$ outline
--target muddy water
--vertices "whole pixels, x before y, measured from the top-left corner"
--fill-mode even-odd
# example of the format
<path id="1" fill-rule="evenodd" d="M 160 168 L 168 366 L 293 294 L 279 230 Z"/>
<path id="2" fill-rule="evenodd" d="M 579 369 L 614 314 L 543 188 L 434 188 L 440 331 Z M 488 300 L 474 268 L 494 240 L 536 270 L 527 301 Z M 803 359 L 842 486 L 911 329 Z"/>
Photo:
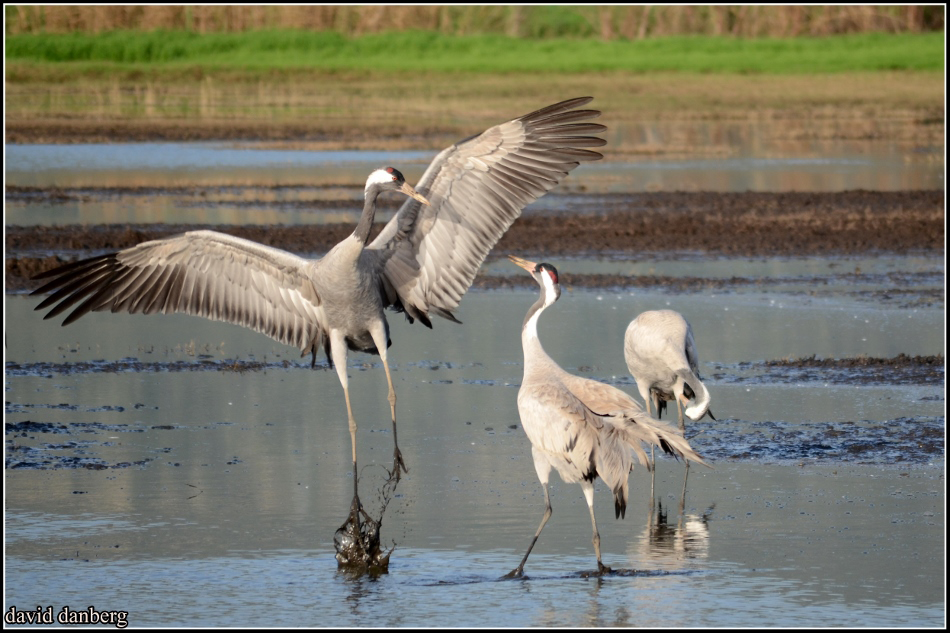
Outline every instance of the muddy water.
<path id="1" fill-rule="evenodd" d="M 778 357 L 931 354 L 944 349 L 942 309 L 883 308 L 857 294 L 814 300 L 773 291 L 672 297 L 663 293 L 606 293 L 569 289 L 541 322 L 540 333 L 548 351 L 568 369 L 634 391 L 619 350 L 626 323 L 642 309 L 673 306 L 693 322 L 718 421 L 696 422 L 694 445 L 715 462 L 714 471 L 692 467 L 684 499 L 682 464 L 660 460 L 654 502 L 647 472 L 635 470 L 626 520 L 614 520 L 608 491 L 598 484 L 596 504 L 605 563 L 624 573 L 600 580 L 579 577 L 594 567 L 587 510 L 578 487 L 553 480 L 554 515 L 526 567 L 528 581 L 497 581 L 517 564 L 541 516 L 543 500 L 516 411 L 522 361 L 517 328 L 535 293 L 531 290 L 471 292 L 458 312 L 465 326 L 438 321 L 433 332 L 393 317 L 393 361 L 400 419 L 400 444 L 410 470 L 383 520 L 383 543 L 396 546 L 388 576 L 352 579 L 336 569 L 331 535 L 344 520 L 352 484 L 342 389 L 332 371 L 308 368 L 295 351 L 240 328 L 185 316 L 90 315 L 65 329 L 33 312 L 34 298 L 7 296 L 6 423 L 24 425 L 7 436 L 7 605 L 128 610 L 135 625 L 444 626 L 752 626 L 761 625 L 936 626 L 943 618 L 944 455 L 941 440 L 929 451 L 917 451 L 911 431 L 944 434 L 944 385 L 841 384 L 819 376 L 778 379 L 742 364 Z M 350 357 L 364 501 L 371 507 L 392 457 L 385 380 L 376 358 Z"/>

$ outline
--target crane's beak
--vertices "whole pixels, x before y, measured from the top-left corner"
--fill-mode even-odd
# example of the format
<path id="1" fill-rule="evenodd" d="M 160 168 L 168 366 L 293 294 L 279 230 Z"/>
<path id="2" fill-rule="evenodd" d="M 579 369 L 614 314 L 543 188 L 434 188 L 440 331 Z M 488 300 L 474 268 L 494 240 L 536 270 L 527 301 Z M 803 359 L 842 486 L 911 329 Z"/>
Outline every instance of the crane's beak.
<path id="1" fill-rule="evenodd" d="M 514 263 L 520 267 L 533 274 L 537 268 L 537 264 L 533 262 L 529 261 L 513 255 L 508 255 L 508 258 Z"/>
<path id="2" fill-rule="evenodd" d="M 426 205 L 430 205 L 430 203 L 425 197 L 420 194 L 412 187 L 408 183 L 404 182 L 402 186 L 397 190 L 420 202 Z"/>

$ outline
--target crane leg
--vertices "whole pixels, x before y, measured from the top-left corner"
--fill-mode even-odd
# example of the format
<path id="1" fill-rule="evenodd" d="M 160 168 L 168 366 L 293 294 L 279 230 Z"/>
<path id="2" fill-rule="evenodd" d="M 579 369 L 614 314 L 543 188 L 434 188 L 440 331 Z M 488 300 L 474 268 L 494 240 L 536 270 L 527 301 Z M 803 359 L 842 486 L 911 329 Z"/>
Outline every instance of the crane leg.
<path id="1" fill-rule="evenodd" d="M 353 413 L 348 388 L 347 363 L 347 348 L 343 335 L 335 331 L 331 331 L 331 352 L 333 363 L 344 391 L 348 420 L 348 425 L 351 438 L 352 461 L 353 467 L 354 493 L 351 511 L 351 518 L 359 527 L 359 512 L 361 505 L 358 496 L 358 471 L 356 441 L 357 424 Z"/>
<path id="2" fill-rule="evenodd" d="M 681 497 L 679 510 L 680 514 L 680 519 L 684 518 L 685 510 L 685 499 L 687 487 L 687 483 L 689 470 L 689 460 L 686 460 L 686 469 L 684 472 L 684 480 L 682 493 Z"/>
<path id="3" fill-rule="evenodd" d="M 651 462 L 650 466 L 651 476 L 651 506 L 654 495 L 655 487 L 655 446 L 651 443 Z"/>
<path id="4" fill-rule="evenodd" d="M 655 447 L 651 443 L 651 462 L 650 466 L 651 476 L 651 506 L 653 501 L 655 488 L 655 453 L 654 455 Z"/>
<path id="5" fill-rule="evenodd" d="M 598 569 L 598 574 L 611 573 L 612 569 L 602 563 L 600 545 L 600 537 L 596 522 L 593 506 L 593 497 L 594 491 L 593 482 L 584 481 L 581 485 L 588 504 L 592 525 L 592 541 L 597 559 Z"/>
<path id="6" fill-rule="evenodd" d="M 681 394 L 676 398 L 678 416 L 679 430 L 685 431 L 684 415 L 683 410 L 684 404 L 689 402 L 685 395 Z"/>
<path id="7" fill-rule="evenodd" d="M 381 328 L 372 328 L 371 334 L 377 347 L 386 375 L 388 386 L 388 399 L 390 406 L 393 431 L 394 445 L 394 456 L 393 469 L 397 482 L 400 478 L 400 470 L 408 474 L 408 469 L 405 464 L 398 446 L 396 416 L 396 395 L 388 362 L 386 349 L 388 341 L 385 331 Z"/>
<path id="8" fill-rule="evenodd" d="M 655 488 L 655 446 L 651 443 L 651 462 L 650 466 L 651 478 L 651 509 L 653 501 Z M 655 392 L 650 392 L 649 397 L 645 399 L 648 417 L 651 414 L 651 402 L 654 406 L 654 409 L 659 420 L 659 409 L 658 404 L 653 400 L 658 397 Z"/>
<path id="9" fill-rule="evenodd" d="M 679 419 L 679 429 L 685 434 L 684 411 L 684 406 L 690 401 L 684 394 L 680 394 L 676 401 L 677 401 L 677 407 Z M 689 463 L 689 459 L 686 460 L 686 471 L 688 477 Z M 684 490 L 685 488 L 685 481 L 684 483 Z"/>
<path id="10" fill-rule="evenodd" d="M 394 445 L 394 464 L 393 466 L 397 482 L 400 477 L 400 468 L 403 472 L 408 473 L 408 469 L 405 464 L 398 446 L 395 403 L 396 405 L 396 396 L 389 368 L 385 356 L 383 356 L 383 363 L 388 383 L 389 391 L 388 399 L 390 404 L 391 411 Z"/>
<path id="11" fill-rule="evenodd" d="M 357 485 L 358 479 L 356 443 L 356 437 L 357 425 L 352 412 L 351 404 L 347 386 L 344 384 L 344 392 L 348 416 L 348 423 L 351 440 L 351 444 L 354 484 L 354 501 L 358 502 L 358 487 Z"/>
<path id="12" fill-rule="evenodd" d="M 537 541 L 539 536 L 548 520 L 549 520 L 553 512 L 550 500 L 548 485 L 548 481 L 542 481 L 542 485 L 545 498 L 545 510 L 540 524 L 527 550 L 518 567 L 514 570 L 508 573 L 504 578 L 517 578 L 523 576 L 523 568 L 529 555 Z"/>

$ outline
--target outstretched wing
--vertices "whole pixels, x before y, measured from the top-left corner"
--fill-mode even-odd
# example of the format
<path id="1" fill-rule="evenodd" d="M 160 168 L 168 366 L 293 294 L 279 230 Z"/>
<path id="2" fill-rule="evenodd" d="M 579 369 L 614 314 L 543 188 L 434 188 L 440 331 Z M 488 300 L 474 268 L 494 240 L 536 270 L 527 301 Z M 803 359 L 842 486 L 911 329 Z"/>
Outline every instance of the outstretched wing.
<path id="1" fill-rule="evenodd" d="M 582 161 L 599 160 L 602 154 L 584 148 L 603 146 L 605 139 L 584 135 L 606 131 L 605 125 L 579 122 L 601 115 L 597 110 L 574 110 L 592 100 L 589 96 L 561 102 L 493 127 L 478 135 L 462 141 L 441 152 L 431 164 L 416 187 L 432 204 L 426 206 L 415 200 L 409 199 L 362 255 L 373 260 L 366 263 L 381 270 L 380 283 L 388 304 L 405 310 L 410 319 L 417 318 L 430 327 L 429 312 L 456 321 L 452 315 L 488 253 L 525 207 L 555 186 Z"/>
<path id="2" fill-rule="evenodd" d="M 106 311 L 151 314 L 181 312 L 244 326 L 305 351 L 322 342 L 323 334 L 319 319 L 321 301 L 308 275 L 314 263 L 284 251 L 214 231 L 200 230 L 164 239 L 145 242 L 124 250 L 71 263 L 41 274 L 35 278 L 54 278 L 31 294 L 53 293 L 34 309 L 39 310 L 55 305 L 44 318 L 52 318 L 82 300 L 62 324 L 67 325 L 90 311 Z"/>

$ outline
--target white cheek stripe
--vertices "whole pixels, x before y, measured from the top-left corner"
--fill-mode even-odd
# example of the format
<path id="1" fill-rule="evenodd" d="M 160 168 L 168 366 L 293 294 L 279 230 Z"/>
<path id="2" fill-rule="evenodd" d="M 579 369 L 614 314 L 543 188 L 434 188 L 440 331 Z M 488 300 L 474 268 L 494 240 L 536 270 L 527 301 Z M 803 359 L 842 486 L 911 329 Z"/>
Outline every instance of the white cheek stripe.
<path id="1" fill-rule="evenodd" d="M 523 328 L 524 336 L 530 339 L 538 339 L 537 325 L 541 312 L 555 302 L 557 297 L 556 289 L 556 285 L 549 272 L 542 270 L 541 277 L 543 285 L 544 297 L 544 304 L 528 319 Z"/>
<path id="2" fill-rule="evenodd" d="M 368 177 L 365 189 L 368 189 L 371 185 L 378 184 L 384 184 L 393 181 L 394 175 L 382 169 L 377 169 Z"/>
<path id="3" fill-rule="evenodd" d="M 532 339 L 538 339 L 537 326 L 538 319 L 541 312 L 541 310 L 537 310 L 531 317 L 525 325 L 524 330 L 524 334 L 527 338 Z"/>
<path id="4" fill-rule="evenodd" d="M 557 297 L 555 283 L 551 275 L 548 271 L 542 270 L 542 278 L 544 285 L 545 300 L 544 305 L 545 308 L 554 303 Z"/>

